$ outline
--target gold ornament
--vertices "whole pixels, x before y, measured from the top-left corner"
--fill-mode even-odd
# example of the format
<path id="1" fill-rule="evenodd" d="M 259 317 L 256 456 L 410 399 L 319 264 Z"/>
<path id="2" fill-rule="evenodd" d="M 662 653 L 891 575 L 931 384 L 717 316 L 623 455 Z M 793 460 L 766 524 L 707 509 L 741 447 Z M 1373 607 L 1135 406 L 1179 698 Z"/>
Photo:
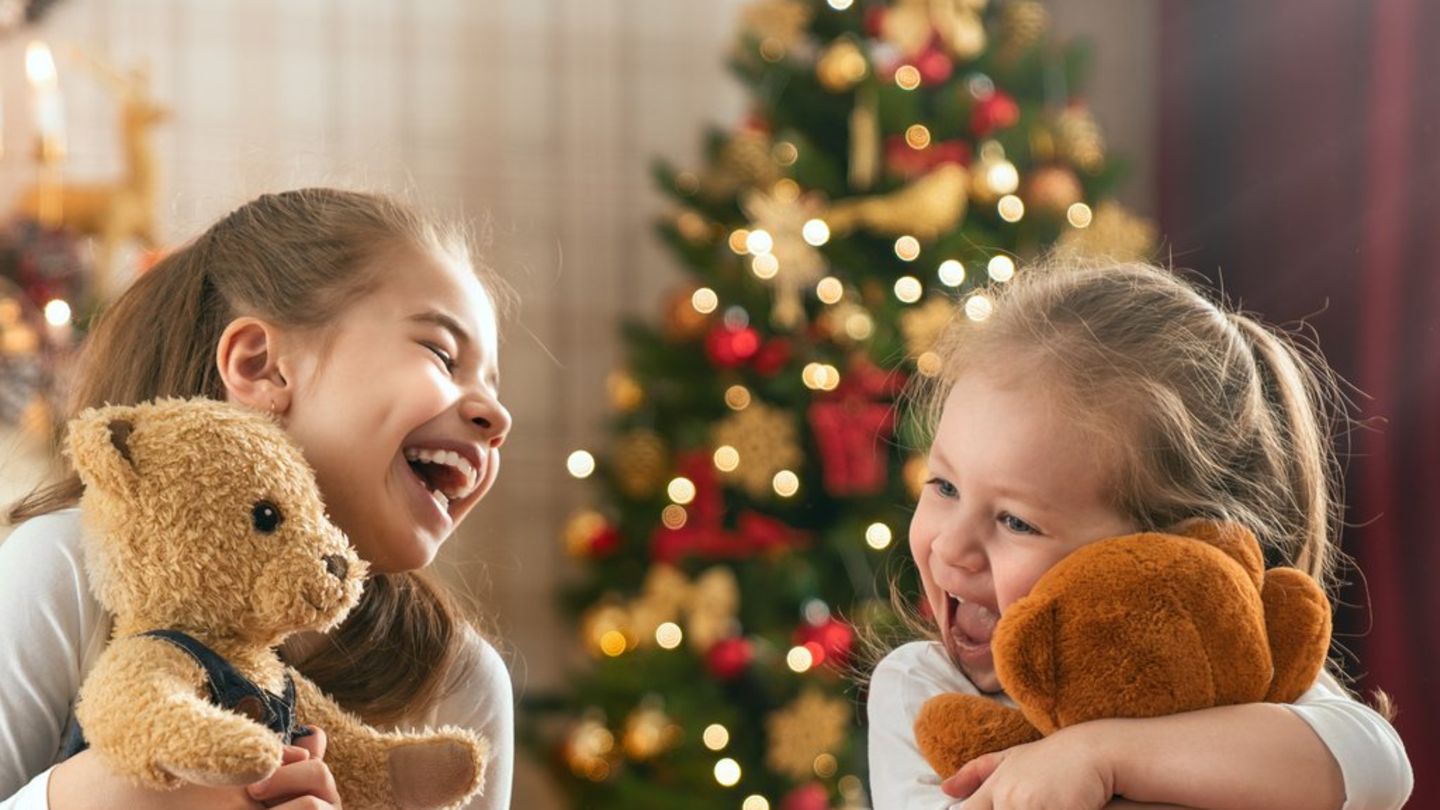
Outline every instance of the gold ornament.
<path id="1" fill-rule="evenodd" d="M 1088 107 L 1073 106 L 1066 109 L 1057 116 L 1053 125 L 1056 144 L 1060 157 L 1082 171 L 1092 173 L 1100 169 L 1104 161 L 1105 144 L 1099 127 Z"/>
<path id="2" fill-rule="evenodd" d="M 930 16 L 930 0 L 898 0 L 885 10 L 881 22 L 880 37 L 888 44 L 896 48 L 906 60 L 923 52 L 929 43 L 933 32 Z"/>
<path id="3" fill-rule="evenodd" d="M 812 777 L 815 759 L 820 755 L 837 753 L 844 744 L 851 717 L 851 707 L 846 701 L 827 696 L 815 690 L 809 690 L 785 708 L 775 711 L 767 720 L 769 743 L 766 762 L 774 771 L 787 775 L 796 780 L 803 780 Z"/>
<path id="4" fill-rule="evenodd" d="M 967 206 L 968 172 L 959 164 L 945 163 L 907 185 L 889 194 L 840 201 L 832 205 L 825 218 L 833 234 L 842 234 L 859 227 L 878 233 L 895 236 L 909 234 L 923 240 L 931 240 L 954 229 L 963 220 Z"/>
<path id="5" fill-rule="evenodd" d="M 739 189 L 749 187 L 771 188 L 782 176 L 781 169 L 772 155 L 772 144 L 768 135 L 754 130 L 743 130 L 736 133 L 721 149 L 715 161 L 707 168 L 699 179 L 699 193 L 709 199 L 721 199 L 735 194 Z"/>
<path id="6" fill-rule="evenodd" d="M 588 608 L 580 618 L 580 632 L 582 644 L 593 657 L 608 656 L 613 657 L 635 647 L 638 639 L 630 630 L 630 616 L 625 607 L 612 601 L 606 601 Z"/>
<path id="7" fill-rule="evenodd" d="M 1067 227 L 1056 242 L 1055 255 L 1065 259 L 1114 261 L 1119 262 L 1145 260 L 1152 256 L 1156 239 L 1156 228 L 1149 220 L 1133 215 L 1117 202 L 1108 201 L 1099 205 L 1089 226 L 1084 228 Z"/>
<path id="8" fill-rule="evenodd" d="M 856 95 L 855 102 L 848 120 L 850 139 L 850 149 L 848 169 L 850 187 L 862 190 L 870 188 L 878 176 L 882 151 L 879 125 L 877 92 L 874 87 L 863 87 Z"/>
<path id="9" fill-rule="evenodd" d="M 999 12 L 1000 47 L 997 55 L 1003 60 L 1014 60 L 1041 41 L 1048 29 L 1050 21 L 1049 13 L 1041 3 L 1034 0 L 1011 0 L 1002 5 Z"/>
<path id="10" fill-rule="evenodd" d="M 681 729 L 663 712 L 661 698 L 651 695 L 643 699 L 641 703 L 627 718 L 622 737 L 622 744 L 627 756 L 636 761 L 653 759 L 675 745 L 681 737 Z"/>
<path id="11" fill-rule="evenodd" d="M 756 0 L 741 10 L 741 28 L 761 41 L 762 54 L 780 56 L 803 42 L 813 14 L 810 4 L 799 0 Z"/>
<path id="12" fill-rule="evenodd" d="M 615 749 L 614 735 L 601 720 L 598 711 L 592 711 L 572 728 L 563 746 L 563 757 L 575 775 L 597 782 L 605 781 L 611 774 L 618 759 Z"/>
<path id="13" fill-rule="evenodd" d="M 775 474 L 784 468 L 794 470 L 802 461 L 802 455 L 797 443 L 794 421 L 789 411 L 767 405 L 757 401 L 744 410 L 734 412 L 713 428 L 712 439 L 715 446 L 729 445 L 739 452 L 740 463 L 733 471 L 720 471 L 721 478 L 737 483 L 753 496 L 759 498 L 772 494 L 772 481 Z"/>
<path id="14" fill-rule="evenodd" d="M 1061 166 L 1046 166 L 1031 172 L 1027 178 L 1022 196 L 1028 209 L 1038 210 L 1057 216 L 1065 213 L 1072 204 L 1083 201 L 1083 187 L 1073 171 Z"/>
<path id="15" fill-rule="evenodd" d="M 845 37 L 836 40 L 826 48 L 816 63 L 816 73 L 817 79 L 823 88 L 832 93 L 842 93 L 848 91 L 865 78 L 869 69 L 867 61 L 861 49 L 852 39 Z"/>
<path id="16" fill-rule="evenodd" d="M 643 404 L 645 397 L 643 389 L 631 374 L 625 371 L 616 370 L 607 375 L 607 389 L 612 407 L 621 413 L 631 412 Z"/>
<path id="17" fill-rule="evenodd" d="M 987 43 L 987 35 L 978 10 L 970 0 L 932 0 L 931 16 L 935 29 L 951 54 L 961 61 L 972 61 L 983 52 Z"/>
<path id="18" fill-rule="evenodd" d="M 775 290 L 775 302 L 772 308 L 772 321 L 785 328 L 793 328 L 803 319 L 804 311 L 801 302 L 801 291 L 810 287 L 824 275 L 827 265 L 823 255 L 805 240 L 802 233 L 805 223 L 823 214 L 823 204 L 815 194 L 809 194 L 794 198 L 780 192 L 781 184 L 768 193 L 749 191 L 741 197 L 741 208 L 752 221 L 751 230 L 763 230 L 771 236 L 772 244 L 769 252 L 778 264 L 778 269 L 766 280 Z"/>
<path id="19" fill-rule="evenodd" d="M 669 470 L 667 445 L 659 436 L 649 430 L 634 430 L 624 435 L 617 440 L 613 453 L 613 460 L 617 483 L 622 492 L 631 498 L 640 499 L 652 495 L 664 481 Z"/>
<path id="20" fill-rule="evenodd" d="M 902 314 L 900 320 L 900 328 L 905 340 L 909 355 L 914 358 L 931 349 L 950 322 L 955 312 L 954 302 L 945 295 L 932 296 L 921 306 L 907 308 Z"/>
<path id="21" fill-rule="evenodd" d="M 733 571 L 722 564 L 708 568 L 692 582 L 678 567 L 665 563 L 655 563 L 648 571 L 640 594 L 628 603 L 606 603 L 587 612 L 583 631 L 586 642 L 598 646 L 605 631 L 617 629 L 641 647 L 656 643 L 656 631 L 663 623 L 684 621 L 684 634 L 692 648 L 703 654 L 717 642 L 735 634 L 740 595 Z"/>
<path id="22" fill-rule="evenodd" d="M 683 238 L 694 244 L 707 244 L 715 238 L 718 228 L 703 216 L 695 211 L 687 209 L 676 213 L 673 220 L 677 231 Z"/>
<path id="23" fill-rule="evenodd" d="M 590 540 L 608 525 L 608 521 L 599 513 L 593 510 L 583 510 L 576 513 L 567 521 L 563 531 L 567 551 L 572 557 L 583 558 L 590 556 Z"/>

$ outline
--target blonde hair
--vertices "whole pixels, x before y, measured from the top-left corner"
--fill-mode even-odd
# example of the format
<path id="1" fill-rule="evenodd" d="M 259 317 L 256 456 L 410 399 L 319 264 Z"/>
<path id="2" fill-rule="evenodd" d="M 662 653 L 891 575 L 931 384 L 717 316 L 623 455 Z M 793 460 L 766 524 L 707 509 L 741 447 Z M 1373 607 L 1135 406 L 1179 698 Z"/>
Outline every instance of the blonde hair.
<path id="1" fill-rule="evenodd" d="M 1271 562 L 1298 567 L 1329 589 L 1334 587 L 1342 504 L 1340 469 L 1333 443 L 1335 427 L 1347 419 L 1338 380 L 1313 345 L 1208 298 L 1172 271 L 1146 264 L 1067 264 L 1040 261 L 992 292 L 993 312 L 983 320 L 955 317 L 935 349 L 943 361 L 942 372 L 913 391 L 929 436 L 954 379 L 971 369 L 997 370 L 991 360 L 1004 357 L 1004 366 L 1042 372 L 1079 428 L 1089 430 L 1113 459 L 1112 505 L 1146 530 L 1162 530 L 1191 516 L 1231 520 L 1250 528 L 1266 548 Z"/>
<path id="2" fill-rule="evenodd" d="M 397 200 L 376 194 L 321 188 L 262 195 L 223 218 L 191 242 L 169 254 L 142 276 L 105 311 L 88 337 L 66 411 L 69 416 L 102 404 L 132 404 L 160 397 L 227 396 L 213 356 L 222 331 L 234 317 L 250 314 L 286 327 L 321 330 L 349 305 L 381 283 L 372 261 L 387 251 L 406 248 L 470 260 L 469 236 L 459 227 L 428 218 Z M 347 708 L 376 723 L 394 722 L 434 702 L 465 643 L 466 619 L 443 585 L 426 574 L 416 571 L 372 576 L 359 605 L 318 650 L 295 664 L 303 673 Z M 7 515 L 11 524 L 77 504 L 84 487 L 70 469 L 61 481 L 41 488 L 12 505 Z M 477 268 L 494 300 L 505 289 L 483 268 Z"/>

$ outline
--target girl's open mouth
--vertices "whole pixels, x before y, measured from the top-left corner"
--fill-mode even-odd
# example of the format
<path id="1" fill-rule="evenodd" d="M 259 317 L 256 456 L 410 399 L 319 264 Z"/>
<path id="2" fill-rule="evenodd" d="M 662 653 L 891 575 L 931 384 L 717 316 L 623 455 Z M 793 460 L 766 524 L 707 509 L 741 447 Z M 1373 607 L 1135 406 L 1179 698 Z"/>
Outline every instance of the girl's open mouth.
<path id="1" fill-rule="evenodd" d="M 945 593 L 945 606 L 944 643 L 950 651 L 960 662 L 977 664 L 989 662 L 991 649 L 991 642 L 999 616 L 997 612 L 977 603 L 967 602 L 951 594 Z"/>

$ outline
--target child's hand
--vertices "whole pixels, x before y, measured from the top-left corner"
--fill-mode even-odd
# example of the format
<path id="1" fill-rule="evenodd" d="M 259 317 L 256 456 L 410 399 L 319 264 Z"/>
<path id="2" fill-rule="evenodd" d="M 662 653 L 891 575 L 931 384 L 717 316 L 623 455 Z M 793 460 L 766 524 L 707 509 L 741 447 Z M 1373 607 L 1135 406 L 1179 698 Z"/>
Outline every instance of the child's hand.
<path id="1" fill-rule="evenodd" d="M 304 808 L 308 810 L 341 809 L 341 801 L 332 775 L 323 761 L 326 745 L 326 735 L 318 726 L 311 726 L 313 733 L 297 740 L 294 745 L 285 747 L 281 767 L 268 778 L 246 787 L 247 794 L 268 808 Z"/>
<path id="2" fill-rule="evenodd" d="M 997 807 L 1013 810 L 1036 808 L 1067 810 L 1100 810 L 1112 800 L 1114 780 L 1112 770 L 1097 752 L 1097 746 L 1087 737 L 1085 725 L 1062 730 L 1041 740 L 979 757 L 967 763 L 954 775 L 944 781 L 942 788 L 948 795 L 964 799 L 965 810 L 990 810 Z"/>
<path id="3" fill-rule="evenodd" d="M 297 740 L 297 745 L 285 747 L 281 767 L 258 787 L 254 785 L 246 787 L 212 787 L 188 784 L 172 791 L 160 791 L 138 787 L 111 771 L 93 750 L 87 750 L 56 766 L 48 782 L 49 810 L 107 810 L 118 806 L 138 810 L 188 810 L 202 806 L 210 810 L 261 810 L 268 807 L 278 807 L 287 810 L 339 810 L 341 805 L 332 777 L 322 760 L 325 744 L 324 733 L 317 728 L 315 734 Z"/>

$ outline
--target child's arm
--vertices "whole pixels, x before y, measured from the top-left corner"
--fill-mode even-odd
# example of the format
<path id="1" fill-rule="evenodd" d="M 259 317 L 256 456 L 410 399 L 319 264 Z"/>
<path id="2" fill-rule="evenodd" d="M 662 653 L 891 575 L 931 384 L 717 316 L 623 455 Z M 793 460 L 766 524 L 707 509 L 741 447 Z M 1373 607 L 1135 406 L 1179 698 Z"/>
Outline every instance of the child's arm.
<path id="1" fill-rule="evenodd" d="M 1325 675 L 1321 680 L 1294 705 L 1256 704 L 1223 707 L 1158 718 L 1101 720 L 1066 729 L 1039 742 L 975 761 L 958 774 L 955 786 L 962 795 L 974 790 L 979 807 L 995 794 L 1005 796 L 1025 785 L 1042 785 L 1062 791 L 1097 781 L 1116 794 L 1140 802 L 1168 802 L 1204 808 L 1401 808 L 1414 781 L 1398 735 L 1379 715 L 1346 695 Z"/>
<path id="2" fill-rule="evenodd" d="M 79 689 L 82 664 L 91 645 L 103 646 L 109 622 L 88 590 L 80 558 L 79 517 L 72 511 L 27 520 L 0 544 L 0 798 L 10 797 L 51 766 L 56 756 L 72 702 Z M 43 780 L 28 792 L 44 797 Z"/>

